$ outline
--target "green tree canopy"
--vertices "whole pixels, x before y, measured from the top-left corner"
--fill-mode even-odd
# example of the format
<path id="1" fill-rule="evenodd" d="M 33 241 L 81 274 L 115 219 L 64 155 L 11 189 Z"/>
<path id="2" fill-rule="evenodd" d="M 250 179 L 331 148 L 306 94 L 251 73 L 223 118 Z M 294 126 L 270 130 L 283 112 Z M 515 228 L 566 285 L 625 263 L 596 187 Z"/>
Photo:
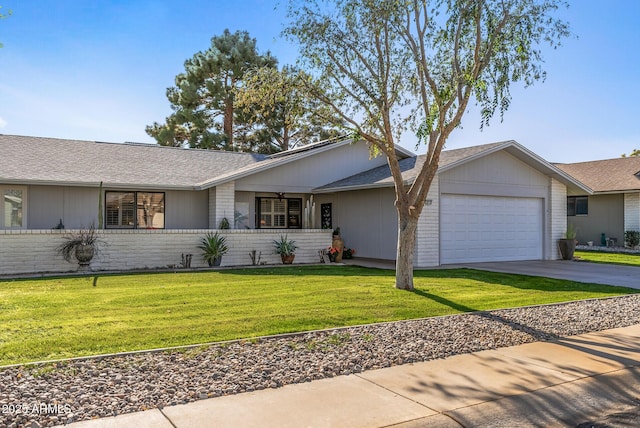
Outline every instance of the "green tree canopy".
<path id="1" fill-rule="evenodd" d="M 569 35 L 568 24 L 553 16 L 557 9 L 566 4 L 560 0 L 289 0 L 286 34 L 300 46 L 303 65 L 314 71 L 330 90 L 325 92 L 310 91 L 344 121 L 346 127 L 369 144 L 373 152 L 386 155 L 395 186 L 398 221 L 398 241 L 396 260 L 396 288 L 413 289 L 413 259 L 417 226 L 429 189 L 437 171 L 441 152 L 451 132 L 459 126 L 471 98 L 475 99 L 482 111 L 482 126 L 498 111 L 502 116 L 511 102 L 510 86 L 512 82 L 523 82 L 528 85 L 544 78 L 542 44 L 558 46 L 562 38 Z M 404 183 L 395 149 L 401 135 L 411 129 L 426 146 L 425 162 L 410 187 Z"/>
<path id="2" fill-rule="evenodd" d="M 636 157 L 640 156 L 640 149 L 635 149 L 628 155 L 623 153 L 621 156 L 622 157 Z"/>
<path id="3" fill-rule="evenodd" d="M 237 108 L 245 114 L 250 124 L 256 127 L 255 132 L 262 135 L 254 140 L 260 142 L 257 148 L 257 152 L 270 153 L 288 150 L 290 148 L 338 135 L 338 130 L 324 117 L 332 113 L 325 106 L 309 95 L 307 86 L 316 84 L 308 74 L 288 65 L 279 70 L 272 67 L 262 67 L 251 70 L 245 75 L 244 84 L 237 89 L 235 99 Z"/>
<path id="4" fill-rule="evenodd" d="M 6 18 L 13 13 L 12 12 L 10 9 L 7 13 L 7 14 L 0 13 L 0 19 L 2 19 Z M 2 49 L 3 45 L 0 41 L 0 49 L 1 47 Z M 2 9 L 2 6 L 0 6 L 0 9 Z"/>
<path id="5" fill-rule="evenodd" d="M 245 31 L 238 31 L 232 34 L 226 29 L 223 34 L 212 38 L 210 48 L 203 52 L 199 52 L 185 62 L 185 72 L 175 76 L 175 86 L 167 89 L 167 97 L 170 101 L 173 112 L 162 124 L 156 123 L 146 127 L 146 132 L 162 145 L 184 146 L 230 150 L 245 150 L 244 145 L 252 143 L 247 136 L 248 131 L 244 125 L 248 119 L 235 109 L 234 92 L 242 83 L 246 72 L 252 68 L 267 67 L 275 67 L 277 60 L 268 53 L 260 54 L 257 49 L 255 40 Z"/>

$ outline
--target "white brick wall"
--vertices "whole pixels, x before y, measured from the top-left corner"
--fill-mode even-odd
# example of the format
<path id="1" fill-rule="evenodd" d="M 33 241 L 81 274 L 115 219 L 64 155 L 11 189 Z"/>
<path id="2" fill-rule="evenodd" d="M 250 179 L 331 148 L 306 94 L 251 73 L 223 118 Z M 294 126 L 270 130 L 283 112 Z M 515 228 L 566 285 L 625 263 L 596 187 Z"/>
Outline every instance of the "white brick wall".
<path id="1" fill-rule="evenodd" d="M 640 193 L 624 193 L 624 231 L 633 230 L 640 231 Z"/>
<path id="2" fill-rule="evenodd" d="M 557 241 L 563 237 L 567 227 L 567 213 L 566 209 L 567 205 L 567 199 L 566 186 L 555 179 L 551 179 L 551 184 L 550 188 L 551 192 L 550 199 L 550 231 L 547 235 L 550 239 L 549 246 L 548 259 L 556 260 L 561 258 L 558 248 Z"/>
<path id="3" fill-rule="evenodd" d="M 428 193 L 427 199 L 432 201 L 431 205 L 425 205 L 419 220 L 418 225 L 416 241 L 416 246 L 414 262 L 416 267 L 430 267 L 439 265 L 439 245 L 440 241 L 439 232 L 439 216 L 440 212 L 439 205 L 439 180 L 437 175 L 433 181 Z"/>
<path id="4" fill-rule="evenodd" d="M 216 188 L 209 188 L 208 196 L 209 200 L 208 207 L 209 207 L 208 212 L 208 227 L 211 229 L 215 229 L 219 226 L 216 223 Z"/>
<path id="5" fill-rule="evenodd" d="M 182 253 L 193 253 L 192 267 L 206 267 L 201 258 L 201 251 L 197 248 L 201 238 L 210 230 L 106 230 L 98 232 L 107 243 L 91 263 L 92 270 L 123 270 L 166 267 L 170 265 L 179 265 Z M 0 230 L 0 275 L 7 274 L 76 271 L 77 263 L 69 263 L 56 253 L 56 248 L 63 240 L 63 235 L 71 230 Z M 287 230 L 283 231 L 263 230 L 225 230 L 220 232 L 227 237 L 229 252 L 222 259 L 222 266 L 242 266 L 251 264 L 250 253 L 254 249 L 262 253 L 262 261 L 268 264 L 281 264 L 280 257 L 274 253 L 272 241 L 285 234 L 299 246 L 294 263 L 319 263 L 318 250 L 329 247 L 332 239 L 330 230 Z"/>
<path id="6" fill-rule="evenodd" d="M 216 187 L 215 196 L 215 218 L 216 222 L 214 227 L 218 228 L 222 219 L 226 217 L 232 228 L 234 224 L 235 204 L 235 182 L 228 182 L 220 185 Z"/>

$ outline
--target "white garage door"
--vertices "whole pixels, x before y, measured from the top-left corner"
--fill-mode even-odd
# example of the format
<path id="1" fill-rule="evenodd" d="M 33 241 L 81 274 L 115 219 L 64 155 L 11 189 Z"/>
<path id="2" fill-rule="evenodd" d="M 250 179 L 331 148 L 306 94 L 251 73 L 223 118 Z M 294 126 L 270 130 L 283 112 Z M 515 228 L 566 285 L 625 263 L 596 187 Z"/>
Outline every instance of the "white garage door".
<path id="1" fill-rule="evenodd" d="M 454 195 L 442 195 L 441 204 L 441 264 L 493 261 L 532 260 L 542 259 L 543 216 L 542 199 L 536 198 L 519 198 Z"/>

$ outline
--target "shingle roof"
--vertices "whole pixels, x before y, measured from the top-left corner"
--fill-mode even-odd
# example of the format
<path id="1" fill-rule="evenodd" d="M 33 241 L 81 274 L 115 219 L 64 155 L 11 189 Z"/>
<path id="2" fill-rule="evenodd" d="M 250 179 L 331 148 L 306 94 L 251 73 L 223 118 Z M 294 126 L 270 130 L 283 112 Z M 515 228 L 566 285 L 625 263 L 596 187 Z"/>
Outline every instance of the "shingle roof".
<path id="1" fill-rule="evenodd" d="M 393 179 L 388 165 L 385 165 L 345 178 L 315 189 L 319 191 L 332 189 L 332 190 L 352 188 L 377 187 L 387 187 L 393 185 Z M 491 151 L 504 146 L 507 142 L 501 142 L 444 151 L 441 154 L 439 165 L 439 169 L 443 169 L 460 161 L 469 159 L 479 154 Z M 404 181 L 411 184 L 415 179 L 426 159 L 426 155 L 418 155 L 420 156 L 400 160 L 399 164 L 402 172 Z"/>
<path id="2" fill-rule="evenodd" d="M 189 188 L 213 177 L 255 164 L 265 159 L 267 155 L 164 147 L 151 144 L 141 144 L 127 143 L 123 144 L 8 135 L 0 135 L 0 182 L 63 183 L 79 185 L 96 185 L 101 181 L 112 187 L 119 186 L 172 187 Z"/>
<path id="3" fill-rule="evenodd" d="M 554 164 L 560 169 L 569 174 L 590 187 L 595 192 L 617 192 L 635 190 L 640 190 L 640 157 L 628 157 L 612 159 L 586 162 L 567 164 Z"/>
<path id="4" fill-rule="evenodd" d="M 352 143 L 350 139 L 344 137 L 310 144 L 299 148 L 271 155 L 164 147 L 151 144 L 129 143 L 109 143 L 36 137 L 5 135 L 0 135 L 0 182 L 89 186 L 98 186 L 101 181 L 107 187 L 166 188 L 202 189 L 294 161 L 324 151 Z M 403 149 L 398 154 L 405 157 L 412 154 Z"/>

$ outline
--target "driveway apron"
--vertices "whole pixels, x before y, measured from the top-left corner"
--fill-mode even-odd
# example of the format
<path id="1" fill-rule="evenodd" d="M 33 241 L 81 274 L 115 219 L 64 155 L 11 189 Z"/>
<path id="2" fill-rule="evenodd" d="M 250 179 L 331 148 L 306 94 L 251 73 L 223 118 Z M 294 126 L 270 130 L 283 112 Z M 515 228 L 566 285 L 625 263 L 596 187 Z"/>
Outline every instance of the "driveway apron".
<path id="1" fill-rule="evenodd" d="M 620 265 L 558 260 L 546 261 L 536 260 L 530 261 L 491 262 L 460 264 L 443 266 L 443 268 L 465 268 L 507 273 L 553 278 L 588 283 L 627 287 L 640 289 L 640 267 Z"/>

